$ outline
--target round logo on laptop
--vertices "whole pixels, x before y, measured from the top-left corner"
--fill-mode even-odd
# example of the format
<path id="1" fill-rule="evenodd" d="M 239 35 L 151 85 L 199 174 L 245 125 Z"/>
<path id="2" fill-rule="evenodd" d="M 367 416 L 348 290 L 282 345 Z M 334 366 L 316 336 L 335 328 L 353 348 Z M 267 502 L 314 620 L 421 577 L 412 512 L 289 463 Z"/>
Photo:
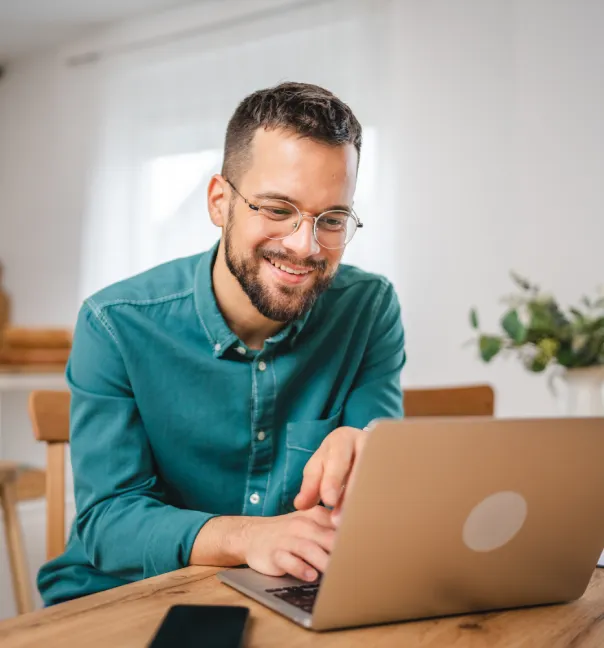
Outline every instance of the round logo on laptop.
<path id="1" fill-rule="evenodd" d="M 474 551 L 481 552 L 492 551 L 501 547 L 510 542 L 523 526 L 527 516 L 527 503 L 523 496 L 513 491 L 501 491 L 488 496 L 474 507 L 467 518 L 463 528 L 463 540 L 467 547 Z"/>

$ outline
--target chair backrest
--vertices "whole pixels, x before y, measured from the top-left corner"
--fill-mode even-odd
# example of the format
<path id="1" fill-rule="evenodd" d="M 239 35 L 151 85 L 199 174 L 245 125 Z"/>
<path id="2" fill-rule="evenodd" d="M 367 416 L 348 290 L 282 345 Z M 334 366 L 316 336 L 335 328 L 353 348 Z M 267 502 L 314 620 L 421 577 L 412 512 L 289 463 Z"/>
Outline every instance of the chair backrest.
<path id="1" fill-rule="evenodd" d="M 61 554 L 65 547 L 65 451 L 69 438 L 70 393 L 66 391 L 35 391 L 30 394 L 29 401 L 29 414 L 36 439 L 47 443 L 46 491 L 47 513 L 47 526 L 46 530 L 47 556 L 49 560 Z"/>
<path id="2" fill-rule="evenodd" d="M 489 385 L 472 385 L 471 386 L 440 388 L 410 389 L 404 390 L 404 409 L 407 417 L 494 416 L 495 397 L 493 388 Z"/>

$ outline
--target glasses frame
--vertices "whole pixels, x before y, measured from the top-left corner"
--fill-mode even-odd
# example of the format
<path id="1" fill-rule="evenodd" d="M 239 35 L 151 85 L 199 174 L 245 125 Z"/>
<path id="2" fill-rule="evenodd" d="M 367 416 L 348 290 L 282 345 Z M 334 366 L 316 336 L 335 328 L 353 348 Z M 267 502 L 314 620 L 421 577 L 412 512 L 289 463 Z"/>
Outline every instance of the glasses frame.
<path id="1" fill-rule="evenodd" d="M 318 239 L 316 230 L 317 220 L 326 214 L 333 212 L 344 212 L 353 217 L 357 229 L 362 228 L 363 224 L 355 212 L 351 209 L 350 211 L 344 210 L 328 210 L 315 216 L 311 214 L 305 214 L 294 204 L 285 200 L 279 199 L 280 201 L 292 206 L 297 211 L 299 216 L 292 232 L 280 238 L 266 237 L 272 240 L 283 240 L 297 231 L 303 219 L 308 218 L 313 220 L 313 236 L 316 242 L 323 248 L 332 250 L 345 248 L 351 241 L 356 233 L 356 228 L 350 239 L 344 245 L 336 247 L 329 247 L 322 244 Z M 258 205 L 251 202 L 244 196 L 239 191 L 230 180 L 225 178 L 226 182 L 245 203 L 251 210 L 259 213 L 262 205 Z"/>

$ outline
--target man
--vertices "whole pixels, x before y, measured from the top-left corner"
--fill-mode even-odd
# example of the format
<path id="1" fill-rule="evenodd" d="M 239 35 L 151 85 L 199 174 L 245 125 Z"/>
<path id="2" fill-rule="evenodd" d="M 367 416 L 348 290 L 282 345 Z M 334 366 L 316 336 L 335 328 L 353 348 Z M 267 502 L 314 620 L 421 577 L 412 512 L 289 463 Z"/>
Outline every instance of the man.
<path id="1" fill-rule="evenodd" d="M 208 190 L 208 208 L 213 223 L 224 230 L 219 245 L 196 257 L 177 260 L 102 290 L 83 304 L 78 320 L 67 375 L 72 396 L 71 447 L 77 513 L 65 553 L 41 568 L 38 581 L 45 603 L 52 604 L 194 564 L 228 566 L 247 564 L 264 573 L 313 580 L 328 564 L 345 486 L 369 432 L 362 430 L 375 418 L 403 416 L 400 375 L 405 359 L 403 331 L 398 301 L 391 284 L 381 277 L 339 264 L 346 245 L 362 224 L 352 209 L 361 144 L 361 127 L 348 106 L 325 89 L 307 84 L 288 83 L 249 95 L 237 108 L 227 128 L 222 174 L 212 177 Z"/>

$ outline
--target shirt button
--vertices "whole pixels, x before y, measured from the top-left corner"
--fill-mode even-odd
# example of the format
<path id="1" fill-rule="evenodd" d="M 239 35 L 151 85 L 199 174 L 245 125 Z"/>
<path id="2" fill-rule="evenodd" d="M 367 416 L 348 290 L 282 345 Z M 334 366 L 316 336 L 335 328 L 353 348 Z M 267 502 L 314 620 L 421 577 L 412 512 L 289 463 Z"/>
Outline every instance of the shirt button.
<path id="1" fill-rule="evenodd" d="M 257 435 L 257 439 L 260 441 L 261 441 L 265 440 L 266 436 L 265 432 L 264 431 L 260 431 Z"/>
<path id="2" fill-rule="evenodd" d="M 267 366 L 265 362 L 264 361 L 260 361 L 258 365 L 258 369 L 263 372 L 264 371 L 266 370 Z"/>
<path id="3" fill-rule="evenodd" d="M 237 349 L 236 350 L 239 354 L 244 355 L 246 354 L 246 350 L 244 347 L 240 346 L 239 346 L 235 348 Z"/>
<path id="4" fill-rule="evenodd" d="M 258 504 L 260 500 L 260 497 L 258 493 L 253 493 L 250 497 L 250 502 L 255 505 L 256 504 Z"/>
<path id="5" fill-rule="evenodd" d="M 216 343 L 214 347 L 214 349 L 217 353 L 218 352 L 221 350 L 221 345 L 220 343 Z"/>

